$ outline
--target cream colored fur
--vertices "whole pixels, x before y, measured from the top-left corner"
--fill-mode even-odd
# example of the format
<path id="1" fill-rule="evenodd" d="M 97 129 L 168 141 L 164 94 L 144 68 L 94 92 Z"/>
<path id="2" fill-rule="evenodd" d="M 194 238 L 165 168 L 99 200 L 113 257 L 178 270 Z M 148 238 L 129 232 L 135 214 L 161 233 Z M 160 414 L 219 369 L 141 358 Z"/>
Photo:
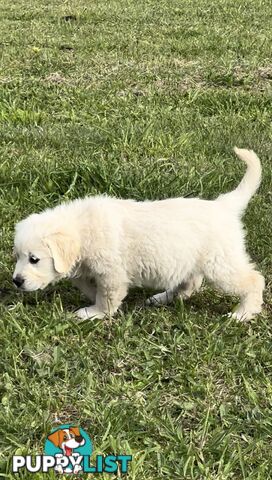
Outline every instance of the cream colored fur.
<path id="1" fill-rule="evenodd" d="M 195 198 L 176 198 L 159 201 L 136 202 L 132 200 L 122 200 L 103 196 L 89 197 L 62 204 L 53 209 L 29 216 L 16 226 L 15 245 L 17 260 L 14 276 L 24 278 L 22 289 L 28 291 L 39 289 L 62 278 L 71 278 L 94 305 L 79 309 L 76 314 L 80 319 L 101 318 L 108 314 L 114 315 L 131 286 L 149 287 L 161 292 L 149 299 L 147 303 L 161 305 L 173 300 L 175 295 L 189 296 L 200 288 L 204 277 L 226 292 L 240 297 L 240 304 L 232 316 L 240 320 L 249 319 L 261 311 L 264 279 L 251 262 L 246 252 L 241 216 L 250 199 L 259 186 L 261 178 L 261 164 L 255 152 L 236 148 L 235 152 L 247 165 L 247 172 L 239 185 L 234 191 L 222 195 L 212 201 Z M 29 262 L 30 255 L 34 255 L 40 260 L 34 265 Z"/>

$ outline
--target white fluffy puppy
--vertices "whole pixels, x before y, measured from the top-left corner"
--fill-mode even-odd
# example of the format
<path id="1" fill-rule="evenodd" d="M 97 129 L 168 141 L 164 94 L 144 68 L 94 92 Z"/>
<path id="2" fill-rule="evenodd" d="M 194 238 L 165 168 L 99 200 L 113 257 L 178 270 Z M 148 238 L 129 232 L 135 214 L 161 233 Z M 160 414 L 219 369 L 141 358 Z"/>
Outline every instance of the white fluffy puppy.
<path id="1" fill-rule="evenodd" d="M 27 217 L 16 226 L 15 249 L 17 260 L 13 280 L 17 287 L 28 292 L 44 288 L 50 283 L 65 278 L 71 278 L 81 291 L 91 300 L 92 306 L 79 309 L 76 314 L 80 319 L 99 318 L 116 312 L 131 286 L 146 286 L 162 292 L 148 299 L 148 304 L 165 304 L 176 295 L 189 296 L 201 287 L 203 276 L 226 292 L 240 296 L 240 303 L 232 316 L 240 320 L 248 320 L 261 311 L 264 280 L 249 259 L 245 247 L 241 216 L 252 196 L 258 188 L 261 178 L 261 166 L 257 155 L 252 151 L 235 148 L 235 152 L 247 165 L 247 172 L 239 185 L 234 191 L 222 195 L 212 201 L 195 198 L 176 198 L 159 201 L 149 201 L 139 202 L 99 196 L 75 200 Z"/>

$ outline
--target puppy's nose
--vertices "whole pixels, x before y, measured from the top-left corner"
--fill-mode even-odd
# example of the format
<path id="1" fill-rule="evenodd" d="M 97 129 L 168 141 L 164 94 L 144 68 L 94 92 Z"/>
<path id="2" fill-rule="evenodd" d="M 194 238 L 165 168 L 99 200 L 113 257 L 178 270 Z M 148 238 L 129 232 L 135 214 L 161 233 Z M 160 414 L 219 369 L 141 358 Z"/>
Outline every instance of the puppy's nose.
<path id="1" fill-rule="evenodd" d="M 15 285 L 19 288 L 22 286 L 24 282 L 24 278 L 20 275 L 15 275 L 17 276 L 13 278 L 13 281 Z"/>
<path id="2" fill-rule="evenodd" d="M 78 443 L 81 443 L 83 439 L 84 438 L 80 435 L 78 436 L 76 436 L 75 439 Z"/>

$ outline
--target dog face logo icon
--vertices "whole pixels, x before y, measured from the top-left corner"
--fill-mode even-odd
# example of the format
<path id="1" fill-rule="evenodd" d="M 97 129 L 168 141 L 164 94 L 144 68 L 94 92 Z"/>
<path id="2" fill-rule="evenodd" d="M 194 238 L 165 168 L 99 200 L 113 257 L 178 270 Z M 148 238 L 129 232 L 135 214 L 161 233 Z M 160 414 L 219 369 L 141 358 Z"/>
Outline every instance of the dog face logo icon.
<path id="1" fill-rule="evenodd" d="M 55 456 L 57 460 L 55 470 L 58 473 L 72 473 L 76 474 L 82 471 L 82 466 L 80 460 L 84 455 L 90 456 L 92 452 L 92 444 L 90 438 L 84 430 L 74 425 L 63 425 L 53 430 L 48 436 L 45 444 L 44 453 L 47 455 Z"/>
<path id="2" fill-rule="evenodd" d="M 80 432 L 78 427 L 68 427 L 70 428 L 58 430 L 48 436 L 48 439 L 57 447 L 62 449 L 64 455 L 68 456 L 68 457 L 72 455 L 74 449 L 85 444 L 85 441 Z"/>

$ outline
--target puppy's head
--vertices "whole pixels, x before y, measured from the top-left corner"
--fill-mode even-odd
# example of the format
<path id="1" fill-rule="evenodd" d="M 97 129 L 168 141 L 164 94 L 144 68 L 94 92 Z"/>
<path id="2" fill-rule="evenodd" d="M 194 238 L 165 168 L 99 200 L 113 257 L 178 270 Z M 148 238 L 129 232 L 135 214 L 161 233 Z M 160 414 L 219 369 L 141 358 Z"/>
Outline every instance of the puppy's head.
<path id="1" fill-rule="evenodd" d="M 80 246 L 78 238 L 71 225 L 66 225 L 60 218 L 59 222 L 53 215 L 48 215 L 44 214 L 34 214 L 17 224 L 16 229 L 14 246 L 14 250 L 17 260 L 15 270 L 13 276 L 13 282 L 19 288 L 26 291 L 32 291 L 45 288 L 49 284 L 62 278 L 67 277 L 78 259 Z"/>
<path id="2" fill-rule="evenodd" d="M 68 427 L 70 428 L 61 429 L 57 430 L 48 436 L 48 439 L 56 446 L 62 449 L 66 456 L 70 456 L 73 449 L 84 445 L 85 441 L 80 432 L 79 427 Z"/>

